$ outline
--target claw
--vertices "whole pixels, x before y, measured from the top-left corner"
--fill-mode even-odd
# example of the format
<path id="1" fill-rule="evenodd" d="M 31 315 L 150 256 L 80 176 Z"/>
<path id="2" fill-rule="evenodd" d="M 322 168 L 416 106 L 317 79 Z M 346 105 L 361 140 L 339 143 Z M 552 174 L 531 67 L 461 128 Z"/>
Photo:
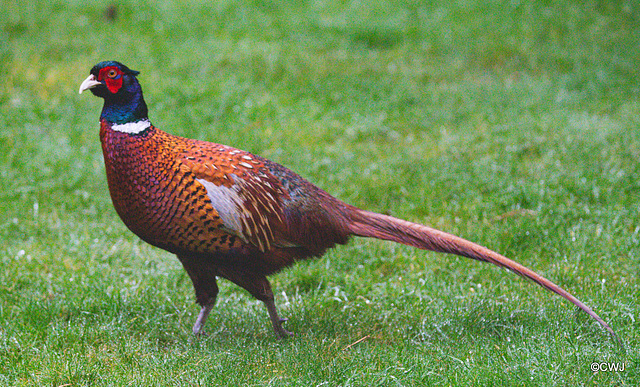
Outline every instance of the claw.
<path id="1" fill-rule="evenodd" d="M 292 332 L 286 330 L 286 329 L 282 327 L 282 324 L 288 321 L 288 319 L 286 318 L 280 318 L 278 322 L 278 324 L 274 324 L 274 329 L 277 336 L 281 339 L 285 339 L 290 337 L 294 335 Z"/>

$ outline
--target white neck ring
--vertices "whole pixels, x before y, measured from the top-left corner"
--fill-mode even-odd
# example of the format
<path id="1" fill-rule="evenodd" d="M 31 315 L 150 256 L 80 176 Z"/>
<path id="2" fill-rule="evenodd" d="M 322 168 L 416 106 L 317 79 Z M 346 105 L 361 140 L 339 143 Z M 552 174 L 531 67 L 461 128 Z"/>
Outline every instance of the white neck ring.
<path id="1" fill-rule="evenodd" d="M 132 134 L 137 134 L 145 130 L 151 126 L 151 122 L 146 118 L 139 121 L 122 124 L 113 124 L 110 128 L 116 131 Z"/>

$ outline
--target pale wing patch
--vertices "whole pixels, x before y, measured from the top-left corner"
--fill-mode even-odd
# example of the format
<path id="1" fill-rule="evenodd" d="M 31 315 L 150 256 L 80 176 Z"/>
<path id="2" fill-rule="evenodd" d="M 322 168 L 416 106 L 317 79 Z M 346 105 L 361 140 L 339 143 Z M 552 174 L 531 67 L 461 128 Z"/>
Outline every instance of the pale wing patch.
<path id="1" fill-rule="evenodd" d="M 204 179 L 197 179 L 195 180 L 204 186 L 211 201 L 212 205 L 217 212 L 224 224 L 225 230 L 239 237 L 246 242 L 248 241 L 243 232 L 242 222 L 241 218 L 249 213 L 243 205 L 243 200 L 239 193 L 239 189 L 235 185 L 229 188 L 222 185 L 218 186 L 211 182 Z"/>

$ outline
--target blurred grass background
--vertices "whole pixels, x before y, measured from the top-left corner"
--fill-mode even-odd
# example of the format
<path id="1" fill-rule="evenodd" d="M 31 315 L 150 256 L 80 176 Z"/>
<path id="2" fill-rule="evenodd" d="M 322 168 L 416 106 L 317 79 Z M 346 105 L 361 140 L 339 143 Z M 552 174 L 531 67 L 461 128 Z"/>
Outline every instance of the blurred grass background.
<path id="1" fill-rule="evenodd" d="M 634 1 L 388 1 L 125 1 L 4 1 L 0 18 L 0 346 L 0 382 L 4 385 L 98 386 L 137 385 L 638 385 L 639 317 L 640 148 L 639 115 L 640 6 Z M 610 323 L 627 346 L 625 353 L 591 320 L 559 298 L 511 274 L 467 259 L 428 253 L 379 241 L 357 240 L 313 262 L 305 262 L 272 278 L 278 306 L 296 337 L 283 343 L 274 339 L 263 306 L 231 284 L 222 281 L 218 303 L 209 321 L 207 338 L 192 338 L 189 330 L 199 309 L 194 305 L 190 281 L 174 256 L 141 243 L 118 219 L 109 199 L 98 135 L 99 100 L 76 90 L 95 62 L 117 59 L 138 71 L 153 122 L 168 132 L 243 148 L 286 165 L 339 198 L 360 207 L 431 225 L 490 247 L 530 267 L 571 291 Z M 591 362 L 624 362 L 625 372 L 591 373 Z"/>

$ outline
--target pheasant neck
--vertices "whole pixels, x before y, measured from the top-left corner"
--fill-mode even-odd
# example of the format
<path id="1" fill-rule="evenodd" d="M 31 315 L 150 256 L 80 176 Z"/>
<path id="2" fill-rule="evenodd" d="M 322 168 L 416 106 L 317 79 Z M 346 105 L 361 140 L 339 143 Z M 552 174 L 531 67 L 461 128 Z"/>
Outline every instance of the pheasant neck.
<path id="1" fill-rule="evenodd" d="M 124 131 L 130 132 L 142 126 L 145 121 L 149 123 L 144 129 L 150 125 L 147 115 L 148 110 L 141 91 L 139 87 L 130 92 L 128 90 L 125 95 L 106 98 L 104 104 L 100 119 L 107 122 L 111 123 L 114 127 L 121 126 L 129 129 Z"/>

